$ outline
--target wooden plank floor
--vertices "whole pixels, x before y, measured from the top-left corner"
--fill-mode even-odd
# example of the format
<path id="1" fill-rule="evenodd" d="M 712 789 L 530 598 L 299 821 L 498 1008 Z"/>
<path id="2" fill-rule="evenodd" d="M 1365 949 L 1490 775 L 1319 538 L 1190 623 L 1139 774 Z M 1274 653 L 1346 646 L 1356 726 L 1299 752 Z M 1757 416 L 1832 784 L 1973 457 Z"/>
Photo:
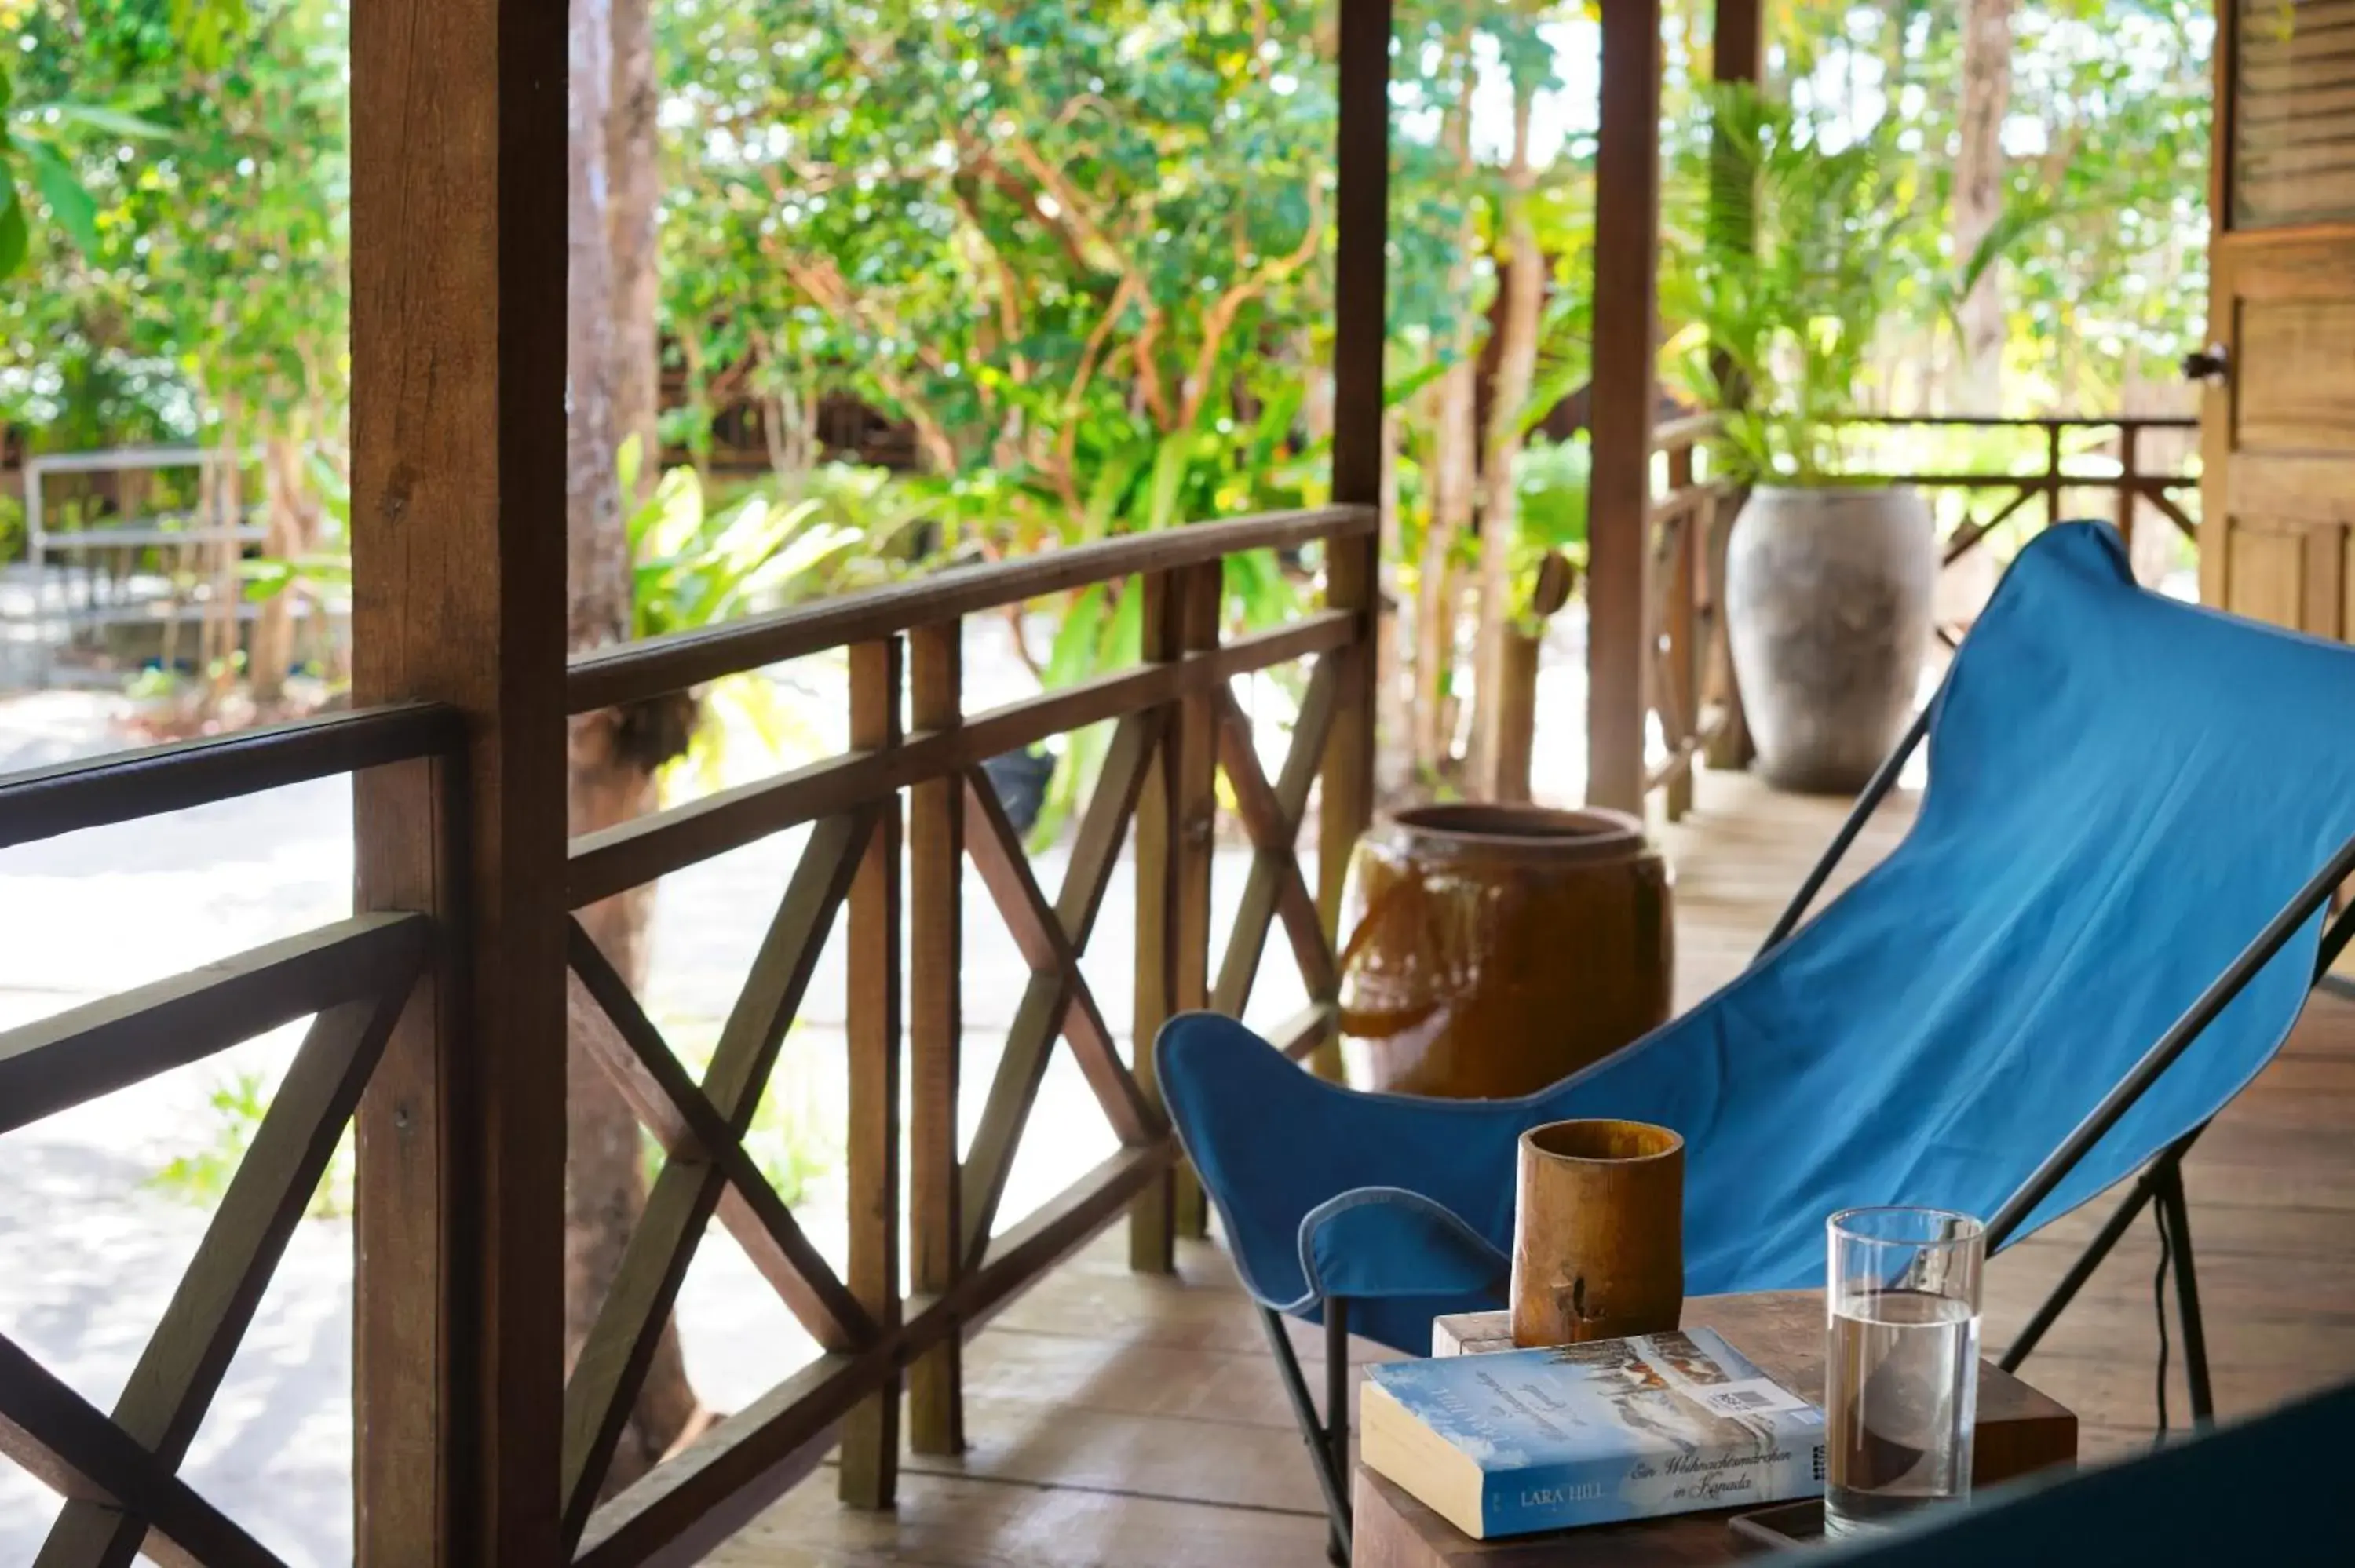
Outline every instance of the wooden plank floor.
<path id="1" fill-rule="evenodd" d="M 1115 1234 L 1079 1255 L 997 1318 L 968 1350 L 970 1454 L 956 1461 L 911 1457 L 896 1514 L 858 1514 L 836 1504 L 831 1468 L 786 1497 L 712 1560 L 739 1568 L 842 1568 L 885 1563 L 1093 1568 L 1095 1564 L 1313 1568 L 1324 1560 L 1318 1498 L 1253 1314 L 1215 1244 L 1189 1244 L 1174 1279 L 1129 1275 Z M 2260 1410 L 2298 1392 L 2355 1375 L 2355 1004 L 2318 998 L 2281 1057 L 2215 1124 L 2187 1165 L 2216 1398 L 2224 1416 Z M 1739 776 L 1704 776 L 1699 811 L 1666 834 L 1677 864 L 1680 1006 L 1738 972 L 1840 819 L 1839 802 L 1777 796 Z M 2158 1340 L 2151 1287 L 2158 1249 L 2145 1217 L 2025 1367 L 2024 1376 L 2080 1413 L 2089 1457 L 2129 1453 L 2152 1438 Z M 2008 1341 L 2109 1210 L 2099 1202 L 2008 1252 L 1991 1266 L 1987 1320 L 1991 1353 Z M 1911 813 L 1903 797 L 1885 808 L 1851 857 L 1850 876 L 1895 842 Z M 2180 1424 L 2188 1408 L 2177 1355 L 2170 1370 L 2169 1414 Z"/>

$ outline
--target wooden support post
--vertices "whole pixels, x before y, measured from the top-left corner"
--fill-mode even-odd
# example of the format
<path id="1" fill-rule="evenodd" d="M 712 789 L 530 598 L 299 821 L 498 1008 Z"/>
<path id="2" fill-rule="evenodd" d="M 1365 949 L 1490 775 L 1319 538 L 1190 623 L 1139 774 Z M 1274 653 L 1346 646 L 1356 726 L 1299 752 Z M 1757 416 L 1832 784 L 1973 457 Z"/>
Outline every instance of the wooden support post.
<path id="1" fill-rule="evenodd" d="M 565 359 L 567 40 L 564 10 L 517 0 L 382 0 L 352 15 L 352 537 L 355 703 L 439 699 L 464 710 L 468 748 L 456 764 L 412 763 L 360 773 L 354 786 L 357 906 L 428 910 L 441 922 L 436 965 L 395 1028 L 359 1112 L 355 1311 L 355 1560 L 372 1568 L 436 1568 L 475 1563 L 548 1568 L 563 1562 L 558 1512 L 563 1362 L 565 1086 Z"/>
<path id="2" fill-rule="evenodd" d="M 915 786 L 909 795 L 910 1225 L 913 1250 L 911 1289 L 919 1298 L 946 1295 L 962 1273 L 961 1172 L 958 1160 L 961 1050 L 962 893 L 965 808 L 962 778 L 954 774 Z M 961 1334 L 952 1333 L 909 1368 L 909 1446 L 920 1454 L 954 1455 L 964 1448 L 961 1381 Z M 918 627 L 911 636 L 911 725 L 918 732 L 942 732 L 961 725 L 961 620 Z"/>
<path id="3" fill-rule="evenodd" d="M 1724 616 L 1722 586 L 1726 543 L 1742 498 L 1735 494 L 1700 520 L 1708 532 L 1706 581 L 1715 609 L 1707 652 L 1708 681 L 1725 705 L 1725 719 L 1705 750 L 1705 760 L 1713 768 L 1738 769 L 1747 766 L 1753 754 L 1731 652 Z M 1764 30 L 1762 0 L 1715 0 L 1711 53 L 1712 79 L 1720 83 L 1759 82 L 1764 72 Z M 1709 220 L 1721 246 L 1730 233 L 1754 235 L 1754 214 L 1747 198 L 1733 197 L 1731 181 L 1714 181 Z M 1713 159 L 1721 166 L 1731 148 L 1721 139 L 1713 140 Z"/>
<path id="4" fill-rule="evenodd" d="M 883 1334 L 890 1334 L 900 1322 L 900 815 L 896 794 L 883 801 L 849 892 L 845 1017 L 849 1075 L 847 1146 L 848 1224 L 847 1286 Z M 896 1376 L 852 1410 L 843 1425 L 838 1495 L 850 1506 L 879 1510 L 894 1503 L 899 1456 L 900 1383 Z M 901 643 L 896 636 L 850 648 L 850 746 L 871 754 L 900 744 Z"/>
<path id="5" fill-rule="evenodd" d="M 1654 418 L 1661 45 L 1659 0 L 1620 0 L 1602 12 L 1601 98 L 1596 175 L 1588 592 L 1588 800 L 1598 805 L 1640 813 L 1644 805 L 1646 704 L 1651 445 Z"/>
<path id="6" fill-rule="evenodd" d="M 1157 747 L 1140 791 L 1135 813 L 1135 960 L 1132 1037 L 1134 1075 L 1152 1106 L 1162 1105 L 1153 1057 L 1153 1041 L 1173 1011 L 1177 982 L 1177 874 L 1182 740 L 1180 717 L 1174 708 L 1166 713 Z M 1175 1182 L 1165 1173 L 1147 1184 L 1130 1207 L 1129 1263 L 1136 1271 L 1167 1274 L 1175 1270 Z M 1147 662 L 1170 662 L 1182 655 L 1183 628 L 1180 580 L 1169 573 L 1141 577 L 1125 590 L 1143 594 L 1141 649 Z"/>
<path id="7" fill-rule="evenodd" d="M 1711 54 L 1712 79 L 1719 82 L 1756 82 L 1762 79 L 1764 52 L 1764 18 L 1762 0 L 1714 0 Z"/>
<path id="8" fill-rule="evenodd" d="M 2048 526 L 2057 524 L 2062 519 L 2062 441 L 2063 421 L 2047 419 L 2044 423 L 2046 438 L 2046 493 Z"/>
<path id="9" fill-rule="evenodd" d="M 1391 0 L 1341 0 L 1337 73 L 1337 223 L 1332 498 L 1337 503 L 1380 507 L 1384 493 L 1383 393 L 1386 317 L 1385 252 L 1388 217 L 1391 113 L 1388 91 L 1393 28 Z M 1360 613 L 1358 642 L 1337 656 L 1338 692 L 1320 781 L 1316 876 L 1319 910 L 1329 939 L 1337 950 L 1349 858 L 1373 815 L 1377 659 L 1380 623 L 1388 612 L 1380 593 L 1380 530 L 1358 538 L 1327 545 L 1327 604 Z M 1311 1068 L 1328 1078 L 1341 1075 L 1337 1043 L 1328 1037 L 1309 1057 Z"/>
<path id="10" fill-rule="evenodd" d="M 1173 1012 L 1209 1007 L 1210 915 L 1217 810 L 1217 781 L 1220 706 L 1217 694 L 1208 689 L 1186 696 L 1181 705 L 1178 796 L 1179 830 L 1175 849 L 1175 877 Z M 1179 590 L 1182 606 L 1181 647 L 1188 655 L 1213 652 L 1219 646 L 1224 563 L 1214 561 L 1187 569 Z M 1178 1237 L 1199 1238 L 1207 1234 L 1208 1213 L 1204 1193 L 1190 1167 L 1180 1164 L 1173 1177 L 1174 1231 Z"/>
<path id="11" fill-rule="evenodd" d="M 2120 463 L 2115 515 L 2115 525 L 2126 548 L 2128 562 L 2132 563 L 2137 505 L 2139 484 L 2137 440 L 2140 427 L 2136 420 L 2126 419 L 2119 423 Z"/>

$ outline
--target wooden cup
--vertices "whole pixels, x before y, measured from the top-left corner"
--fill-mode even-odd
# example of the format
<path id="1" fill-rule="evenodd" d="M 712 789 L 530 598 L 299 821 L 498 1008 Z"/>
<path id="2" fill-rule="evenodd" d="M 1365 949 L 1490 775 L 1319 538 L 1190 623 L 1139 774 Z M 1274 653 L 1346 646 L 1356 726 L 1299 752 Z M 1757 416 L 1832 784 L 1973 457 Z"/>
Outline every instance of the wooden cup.
<path id="1" fill-rule="evenodd" d="M 1510 1304 L 1511 1330 L 1516 1346 L 1544 1346 L 1673 1330 L 1678 1324 L 1683 1297 L 1681 1217 L 1685 1145 L 1680 1136 L 1665 1128 L 1632 1121 L 1586 1118 L 1531 1128 L 1520 1139 Z"/>

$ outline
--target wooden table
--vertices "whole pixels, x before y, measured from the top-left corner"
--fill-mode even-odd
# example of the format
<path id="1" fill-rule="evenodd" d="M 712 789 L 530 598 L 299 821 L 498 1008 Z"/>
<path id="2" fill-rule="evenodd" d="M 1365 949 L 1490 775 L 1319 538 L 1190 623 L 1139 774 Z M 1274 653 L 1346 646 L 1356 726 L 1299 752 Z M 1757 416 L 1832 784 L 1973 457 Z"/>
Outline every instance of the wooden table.
<path id="1" fill-rule="evenodd" d="M 1755 1551 L 1728 1528 L 1728 1510 L 1484 1542 L 1473 1540 L 1391 1483 L 1359 1466 L 1355 1477 L 1353 1568 L 1620 1568 L 1729 1563 Z M 1681 1324 L 1715 1329 L 1776 1382 L 1817 1405 L 1823 1399 L 1824 1309 L 1820 1292 L 1799 1291 L 1688 1298 Z M 2074 1465 L 2077 1419 L 2064 1407 L 1991 1363 L 1981 1362 L 1973 1486 L 1984 1487 L 2048 1467 Z M 1512 1349 L 1505 1312 L 1444 1317 L 1433 1324 L 1433 1355 L 1470 1354 Z"/>

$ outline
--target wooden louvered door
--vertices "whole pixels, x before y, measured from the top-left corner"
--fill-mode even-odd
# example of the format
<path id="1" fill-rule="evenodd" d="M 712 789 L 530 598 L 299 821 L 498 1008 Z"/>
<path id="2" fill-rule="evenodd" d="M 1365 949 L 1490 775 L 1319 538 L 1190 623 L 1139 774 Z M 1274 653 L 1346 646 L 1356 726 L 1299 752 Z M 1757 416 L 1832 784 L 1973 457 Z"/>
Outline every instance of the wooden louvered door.
<path id="1" fill-rule="evenodd" d="M 2204 382 L 2201 590 L 2206 602 L 2320 635 L 2355 640 L 2355 584 L 2350 583 L 2349 526 L 2355 524 L 2355 0 L 2219 0 L 2214 227 L 2211 257 L 2211 348 L 2186 364 Z"/>

